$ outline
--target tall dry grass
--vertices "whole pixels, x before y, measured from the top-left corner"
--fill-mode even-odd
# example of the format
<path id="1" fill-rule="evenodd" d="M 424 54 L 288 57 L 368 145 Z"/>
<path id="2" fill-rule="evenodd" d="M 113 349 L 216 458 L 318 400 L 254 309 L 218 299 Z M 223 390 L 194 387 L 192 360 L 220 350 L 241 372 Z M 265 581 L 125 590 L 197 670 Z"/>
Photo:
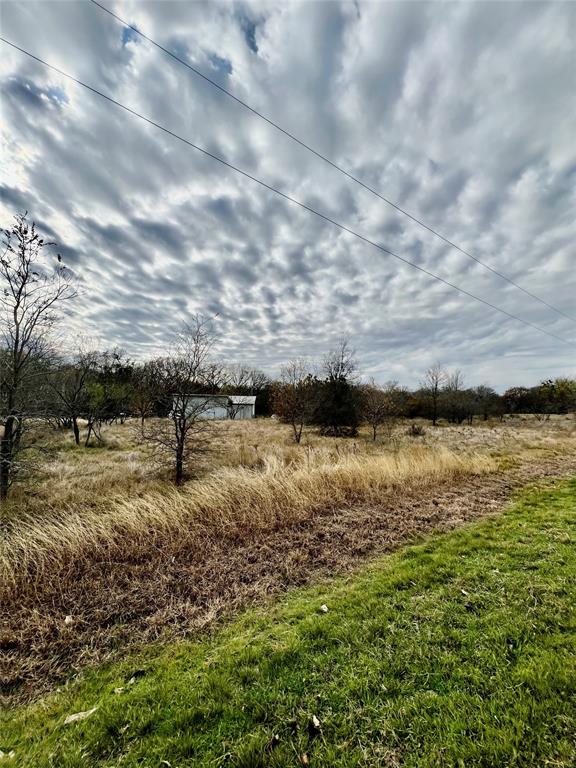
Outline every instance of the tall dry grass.
<path id="1" fill-rule="evenodd" d="M 29 589 L 44 579 L 62 578 L 85 561 L 130 560 L 147 557 L 147 553 L 160 551 L 173 558 L 183 551 L 200 551 L 207 538 L 218 536 L 232 540 L 249 536 L 251 532 L 294 524 L 322 511 L 351 503 L 376 503 L 387 491 L 424 488 L 465 475 L 486 473 L 497 469 L 495 460 L 481 454 L 458 454 L 445 448 L 414 447 L 387 453 L 357 455 L 349 451 L 341 453 L 326 449 L 310 447 L 295 454 L 287 464 L 282 451 L 267 453 L 260 461 L 258 468 L 224 467 L 180 489 L 166 487 L 146 491 L 139 496 L 131 494 L 103 499 L 101 503 L 91 500 L 83 505 L 46 514 L 40 521 L 27 514 L 10 526 L 1 557 L 2 578 L 13 598 L 19 589 Z"/>
<path id="2" fill-rule="evenodd" d="M 269 460 L 279 459 L 286 465 L 299 464 L 310 455 L 328 462 L 337 461 L 344 455 L 371 456 L 418 445 L 433 448 L 445 447 L 459 453 L 490 453 L 502 459 L 536 459 L 540 456 L 576 451 L 576 420 L 569 416 L 540 423 L 533 419 L 510 419 L 505 422 L 478 422 L 471 426 L 444 425 L 433 429 L 423 422 L 425 434 L 415 439 L 407 434 L 411 422 L 400 422 L 391 436 L 381 437 L 373 443 L 369 428 L 362 427 L 356 439 L 323 438 L 316 430 L 305 430 L 301 446 L 294 443 L 290 427 L 272 419 L 232 422 L 215 422 L 209 452 L 199 457 L 194 469 L 197 481 L 227 468 L 259 468 Z M 71 432 L 46 431 L 43 442 L 52 450 L 43 454 L 41 464 L 29 482 L 17 484 L 12 491 L 10 504 L 2 511 L 6 519 L 18 519 L 27 515 L 38 519 L 66 513 L 86 506 L 112 502 L 115 497 L 139 497 L 152 491 L 165 492 L 172 482 L 167 471 L 163 476 L 149 460 L 149 449 L 138 441 L 138 422 L 131 420 L 122 425 L 105 425 L 102 431 L 104 445 L 87 448 L 74 446 Z"/>

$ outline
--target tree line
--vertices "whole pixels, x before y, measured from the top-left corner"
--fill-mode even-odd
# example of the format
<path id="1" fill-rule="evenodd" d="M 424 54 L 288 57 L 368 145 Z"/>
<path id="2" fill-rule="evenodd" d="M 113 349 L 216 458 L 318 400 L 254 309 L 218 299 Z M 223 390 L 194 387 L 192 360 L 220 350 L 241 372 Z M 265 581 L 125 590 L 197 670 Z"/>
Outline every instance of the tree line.
<path id="1" fill-rule="evenodd" d="M 435 364 L 426 371 L 418 388 L 411 390 L 394 381 L 381 385 L 372 380 L 368 383 L 359 383 L 355 378 L 356 369 L 348 344 L 344 341 L 339 348 L 327 356 L 320 367 L 321 375 L 313 373 L 310 365 L 301 360 L 293 361 L 282 369 L 281 381 L 273 384 L 272 404 L 276 414 L 292 425 L 295 439 L 299 443 L 305 425 L 319 426 L 321 434 L 344 436 L 354 436 L 360 423 L 365 422 L 371 427 L 373 440 L 382 429 L 388 433 L 399 418 L 428 418 L 435 427 L 441 419 L 453 424 L 472 423 L 475 419 L 484 421 L 496 417 L 501 419 L 507 414 L 533 414 L 543 419 L 552 414 L 565 414 L 576 410 L 576 380 L 561 378 L 547 380 L 532 388 L 518 387 L 511 388 L 501 395 L 487 385 L 466 388 L 461 370 L 449 371 L 439 364 Z"/>
<path id="2" fill-rule="evenodd" d="M 3 250 L 0 260 L 0 333 L 0 500 L 5 498 L 24 465 L 22 455 L 35 443 L 25 438 L 40 422 L 72 431 L 76 445 L 100 442 L 102 425 L 137 417 L 141 436 L 160 463 L 170 463 L 177 484 L 183 481 L 196 455 L 207 448 L 211 426 L 204 417 L 208 401 L 191 397 L 195 394 L 214 395 L 239 394 L 256 395 L 256 415 L 276 417 L 290 425 L 295 442 L 300 443 L 305 427 L 314 426 L 324 435 L 344 437 L 356 436 L 360 423 L 368 423 L 373 439 L 391 433 L 398 418 L 427 418 L 435 426 L 441 418 L 456 424 L 514 413 L 531 413 L 541 417 L 576 410 L 576 381 L 568 379 L 547 380 L 532 388 L 514 387 L 500 395 L 487 385 L 466 388 L 462 373 L 435 364 L 423 373 L 421 384 L 413 391 L 393 381 L 383 385 L 361 381 L 353 349 L 345 338 L 317 363 L 297 358 L 284 365 L 276 381 L 262 371 L 243 364 L 222 364 L 214 354 L 217 337 L 214 319 L 195 314 L 172 341 L 163 356 L 141 362 L 132 360 L 120 349 L 96 350 L 85 340 L 79 340 L 73 350 L 55 351 L 52 334 L 65 304 L 76 297 L 75 277 L 53 250 L 55 244 L 42 239 L 26 214 L 18 214 L 12 227 L 4 231 Z"/>

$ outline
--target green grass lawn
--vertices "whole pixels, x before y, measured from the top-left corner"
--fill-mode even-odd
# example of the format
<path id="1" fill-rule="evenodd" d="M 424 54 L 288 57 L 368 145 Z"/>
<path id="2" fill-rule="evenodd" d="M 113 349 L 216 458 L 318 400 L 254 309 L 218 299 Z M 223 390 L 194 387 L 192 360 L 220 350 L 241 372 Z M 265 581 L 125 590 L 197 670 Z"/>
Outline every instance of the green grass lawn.
<path id="1" fill-rule="evenodd" d="M 293 592 L 267 610 L 252 611 L 203 642 L 181 643 L 91 673 L 40 703 L 4 715 L 0 748 L 14 751 L 13 765 L 68 767 L 73 766 L 323 766 L 483 766 L 490 767 L 576 766 L 576 480 L 527 494 L 506 513 L 383 558 L 357 575 L 315 588 Z M 64 725 L 66 714 L 98 708 L 88 719 Z"/>

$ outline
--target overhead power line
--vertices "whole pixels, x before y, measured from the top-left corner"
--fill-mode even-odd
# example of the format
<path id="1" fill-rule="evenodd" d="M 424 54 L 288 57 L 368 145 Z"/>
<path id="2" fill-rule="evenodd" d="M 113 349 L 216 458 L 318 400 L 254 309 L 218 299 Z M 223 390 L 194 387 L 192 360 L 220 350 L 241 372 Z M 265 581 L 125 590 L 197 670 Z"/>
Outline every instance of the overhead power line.
<path id="1" fill-rule="evenodd" d="M 245 171 L 213 153 L 201 147 L 115 99 L 44 60 L 1 36 L 1 41 L 51 70 L 90 91 L 135 117 L 141 120 L 230 169 L 290 202 L 386 254 L 412 267 L 422 273 L 504 315 L 563 343 L 572 345 L 572 342 L 491 303 L 486 300 L 416 264 L 335 220 Z"/>
<path id="2" fill-rule="evenodd" d="M 175 54 L 139 29 L 96 0 L 89 0 L 96 6 L 108 14 L 125 27 L 130 29 L 144 39 L 182 65 L 256 116 L 264 121 L 366 190 L 447 244 L 506 282 L 513 286 L 559 315 L 575 323 L 576 319 L 551 304 L 544 299 L 525 288 L 503 273 L 483 261 L 417 217 L 364 182 L 356 176 L 259 111 L 224 87 L 182 58 Z"/>

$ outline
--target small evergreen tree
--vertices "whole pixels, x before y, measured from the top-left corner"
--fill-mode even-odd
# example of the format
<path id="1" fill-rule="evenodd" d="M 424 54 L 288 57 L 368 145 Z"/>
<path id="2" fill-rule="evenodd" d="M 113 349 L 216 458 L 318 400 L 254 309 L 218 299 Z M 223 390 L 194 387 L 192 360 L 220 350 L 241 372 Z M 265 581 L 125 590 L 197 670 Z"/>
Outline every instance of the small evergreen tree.
<path id="1" fill-rule="evenodd" d="M 347 340 L 342 340 L 336 348 L 326 355 L 323 361 L 323 368 L 324 378 L 318 386 L 317 402 L 313 418 L 313 422 L 319 426 L 321 434 L 331 436 L 351 437 L 356 435 L 360 419 L 361 401 L 358 390 L 354 383 L 357 367 L 354 350 L 352 350 Z"/>

